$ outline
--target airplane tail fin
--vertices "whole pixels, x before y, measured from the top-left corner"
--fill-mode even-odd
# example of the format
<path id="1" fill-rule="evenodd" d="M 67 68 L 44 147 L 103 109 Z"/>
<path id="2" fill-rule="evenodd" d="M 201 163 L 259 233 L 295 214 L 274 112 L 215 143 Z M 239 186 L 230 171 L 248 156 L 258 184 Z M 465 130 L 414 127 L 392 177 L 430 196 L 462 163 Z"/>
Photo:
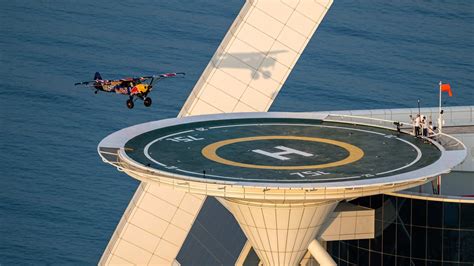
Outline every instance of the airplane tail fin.
<path id="1" fill-rule="evenodd" d="M 96 72 L 94 76 L 94 80 L 102 80 L 102 78 L 99 72 Z"/>

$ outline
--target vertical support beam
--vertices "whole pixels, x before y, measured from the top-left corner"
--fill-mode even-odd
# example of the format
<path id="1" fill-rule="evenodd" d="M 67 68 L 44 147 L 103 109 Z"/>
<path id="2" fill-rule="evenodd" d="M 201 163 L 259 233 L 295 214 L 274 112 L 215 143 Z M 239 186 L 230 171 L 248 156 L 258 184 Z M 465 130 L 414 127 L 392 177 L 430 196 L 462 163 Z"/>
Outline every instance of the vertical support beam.
<path id="1" fill-rule="evenodd" d="M 204 114 L 238 112 L 264 112 L 268 110 L 297 61 L 331 5 L 333 0 L 248 0 L 245 4 L 182 108 L 179 117 Z M 115 231 L 99 263 L 100 265 L 125 263 L 136 264 L 172 264 L 203 204 L 205 197 L 197 197 L 184 192 L 178 192 L 152 184 L 141 183 Z M 181 199 L 169 203 L 168 199 Z"/>
<path id="2" fill-rule="evenodd" d="M 173 265 L 175 258 L 179 251 L 198 213 L 206 196 L 192 194 L 161 187 L 159 185 L 142 182 L 136 192 L 124 214 L 99 262 L 100 265 L 121 264 Z"/>
<path id="3" fill-rule="evenodd" d="M 329 255 L 324 247 L 315 239 L 309 244 L 308 249 L 319 265 L 324 266 L 337 266 L 337 265 L 330 255 Z"/>

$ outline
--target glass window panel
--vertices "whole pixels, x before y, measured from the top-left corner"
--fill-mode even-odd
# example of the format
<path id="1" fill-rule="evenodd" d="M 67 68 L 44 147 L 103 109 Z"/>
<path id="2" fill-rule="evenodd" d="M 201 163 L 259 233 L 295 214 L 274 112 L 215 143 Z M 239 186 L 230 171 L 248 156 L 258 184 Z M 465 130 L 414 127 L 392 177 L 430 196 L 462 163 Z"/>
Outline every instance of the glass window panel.
<path id="1" fill-rule="evenodd" d="M 339 247 L 340 241 L 331 241 L 333 242 L 329 242 L 327 243 L 331 243 L 331 247 L 332 249 L 331 254 L 337 258 L 339 258 Z"/>
<path id="2" fill-rule="evenodd" d="M 342 260 L 346 261 L 347 259 L 347 246 L 345 242 L 346 241 L 340 241 L 340 247 L 339 258 Z"/>
<path id="3" fill-rule="evenodd" d="M 383 265 L 386 266 L 395 266 L 395 256 L 389 255 L 384 253 L 383 256 Z"/>
<path id="4" fill-rule="evenodd" d="M 465 231 L 461 231 L 460 234 L 460 248 L 461 246 L 460 255 L 460 261 L 466 263 L 470 263 L 474 264 L 474 231 L 467 230 Z"/>
<path id="5" fill-rule="evenodd" d="M 459 231 L 457 230 L 452 230 L 444 229 L 443 232 L 443 261 L 450 261 L 455 262 L 459 261 L 459 252 L 460 248 L 459 244 Z"/>
<path id="6" fill-rule="evenodd" d="M 387 254 L 391 254 L 395 255 L 396 253 L 396 224 L 392 224 L 385 228 L 384 232 L 383 233 L 383 253 Z"/>
<path id="7" fill-rule="evenodd" d="M 382 265 L 381 258 L 381 254 L 377 252 L 370 252 L 370 265 L 373 266 L 378 266 Z"/>
<path id="8" fill-rule="evenodd" d="M 443 202 L 435 201 L 428 201 L 428 206 L 427 210 L 428 216 L 427 223 L 429 227 L 433 227 L 440 228 L 442 227 L 443 215 L 442 217 L 443 206 Z"/>
<path id="9" fill-rule="evenodd" d="M 397 254 L 401 256 L 404 256 L 409 257 L 410 255 L 410 249 L 411 245 L 410 241 L 411 235 L 411 228 L 410 226 L 406 226 L 402 224 L 398 224 L 397 227 Z"/>
<path id="10" fill-rule="evenodd" d="M 382 221 L 376 220 L 375 221 L 375 238 L 371 239 L 370 240 L 370 248 L 371 250 L 381 252 L 382 241 L 382 237 L 383 231 Z"/>
<path id="11" fill-rule="evenodd" d="M 348 254 L 347 260 L 349 263 L 356 264 L 358 263 L 358 259 L 359 249 L 356 243 L 355 245 L 350 244 L 347 246 Z"/>
<path id="12" fill-rule="evenodd" d="M 461 229 L 474 229 L 474 204 L 464 203 L 462 204 L 460 204 L 461 210 L 461 226 L 460 224 Z"/>
<path id="13" fill-rule="evenodd" d="M 350 203 L 356 205 L 361 205 L 359 203 L 361 198 L 355 198 L 355 199 L 348 201 Z"/>
<path id="14" fill-rule="evenodd" d="M 369 252 L 366 250 L 361 249 L 359 250 L 358 265 L 369 265 Z"/>
<path id="15" fill-rule="evenodd" d="M 399 257 L 395 258 L 397 259 L 397 265 L 414 265 L 412 264 L 411 263 L 411 259 L 409 258 Z"/>
<path id="16" fill-rule="evenodd" d="M 335 242 L 336 241 L 330 241 L 326 242 L 326 249 L 330 255 L 333 255 L 333 246 Z"/>
<path id="17" fill-rule="evenodd" d="M 415 258 L 420 258 L 424 259 L 426 256 L 426 228 L 413 226 L 412 229 L 412 244 L 411 242 L 412 251 L 411 256 Z"/>
<path id="18" fill-rule="evenodd" d="M 368 196 L 366 197 L 364 197 L 358 198 L 358 205 L 366 207 L 370 207 L 370 198 L 372 197 Z"/>
<path id="19" fill-rule="evenodd" d="M 377 195 L 371 196 L 370 201 L 371 199 L 371 203 L 370 207 L 374 209 L 377 209 L 381 207 L 383 202 L 383 196 L 384 195 L 381 194 Z"/>
<path id="20" fill-rule="evenodd" d="M 443 266 L 443 263 L 440 261 L 427 261 L 427 264 L 425 265 L 430 266 Z"/>
<path id="21" fill-rule="evenodd" d="M 383 220 L 388 222 L 392 222 L 395 223 L 397 215 L 396 202 L 396 197 L 384 195 L 383 212 Z"/>
<path id="22" fill-rule="evenodd" d="M 413 199 L 412 202 L 412 225 L 425 226 L 426 226 L 426 201 L 422 200 L 417 200 Z"/>
<path id="23" fill-rule="evenodd" d="M 440 261 L 442 258 L 442 248 L 443 238 L 442 231 L 443 230 L 439 229 L 428 228 L 427 231 L 427 259 Z"/>
<path id="24" fill-rule="evenodd" d="M 408 225 L 411 224 L 411 199 L 407 198 L 398 197 L 397 200 L 397 207 L 399 210 L 399 217 L 400 219 L 396 222 L 400 223 L 403 223 Z"/>
<path id="25" fill-rule="evenodd" d="M 424 260 L 416 259 L 412 259 L 410 265 L 421 266 L 422 266 L 426 265 L 426 261 Z"/>
<path id="26" fill-rule="evenodd" d="M 443 262 L 443 264 L 441 265 L 446 266 L 473 266 L 470 264 L 463 264 L 451 262 Z"/>
<path id="27" fill-rule="evenodd" d="M 443 214 L 444 222 L 443 227 L 446 228 L 455 228 L 455 229 L 459 228 L 459 214 L 460 216 L 459 208 L 459 204 L 457 203 L 443 202 Z"/>
<path id="28" fill-rule="evenodd" d="M 362 239 L 360 240 L 359 241 L 359 248 L 369 249 L 369 241 L 371 240 L 366 239 Z"/>
<path id="29" fill-rule="evenodd" d="M 348 246 L 353 246 L 357 247 L 358 245 L 358 240 L 347 240 L 345 241 Z"/>

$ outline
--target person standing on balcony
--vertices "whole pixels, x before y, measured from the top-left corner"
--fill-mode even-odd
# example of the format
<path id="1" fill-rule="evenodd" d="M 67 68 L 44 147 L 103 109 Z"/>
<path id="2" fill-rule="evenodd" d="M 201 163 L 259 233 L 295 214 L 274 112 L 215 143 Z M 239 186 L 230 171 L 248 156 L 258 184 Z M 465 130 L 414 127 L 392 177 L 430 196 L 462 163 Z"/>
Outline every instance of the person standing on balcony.
<path id="1" fill-rule="evenodd" d="M 433 137 L 435 134 L 434 127 L 432 121 L 429 121 L 428 130 L 428 136 L 429 138 L 433 138 Z"/>
<path id="2" fill-rule="evenodd" d="M 415 135 L 417 138 L 420 134 L 421 118 L 420 114 L 418 114 L 414 121 Z"/>
<path id="3" fill-rule="evenodd" d="M 426 116 L 423 116 L 422 121 L 423 136 L 426 137 L 428 137 L 428 130 L 429 124 L 427 119 Z"/>

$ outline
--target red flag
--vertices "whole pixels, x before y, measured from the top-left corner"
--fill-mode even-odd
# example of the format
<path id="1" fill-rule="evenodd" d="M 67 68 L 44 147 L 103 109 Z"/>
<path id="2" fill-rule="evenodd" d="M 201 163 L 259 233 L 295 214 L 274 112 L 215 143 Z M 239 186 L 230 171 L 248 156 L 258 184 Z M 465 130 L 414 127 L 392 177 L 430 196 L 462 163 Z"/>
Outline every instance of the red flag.
<path id="1" fill-rule="evenodd" d="M 451 97 L 453 95 L 451 89 L 450 84 L 442 84 L 441 87 L 441 91 L 444 92 L 448 92 L 449 97 Z"/>

